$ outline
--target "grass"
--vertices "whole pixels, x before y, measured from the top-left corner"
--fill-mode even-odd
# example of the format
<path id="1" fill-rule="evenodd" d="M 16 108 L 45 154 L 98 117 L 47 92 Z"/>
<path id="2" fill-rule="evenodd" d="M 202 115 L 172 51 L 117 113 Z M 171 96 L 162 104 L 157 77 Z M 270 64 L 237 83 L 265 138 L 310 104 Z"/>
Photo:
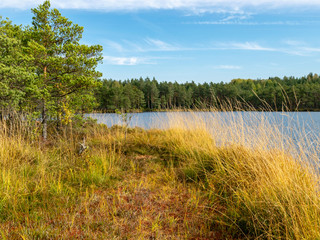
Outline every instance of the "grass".
<path id="1" fill-rule="evenodd" d="M 249 119 L 245 119 L 236 112 L 223 112 L 230 115 L 228 122 L 216 112 L 208 119 L 191 112 L 186 117 L 185 113 L 170 115 L 166 118 L 169 128 L 165 130 L 156 129 L 146 130 L 138 128 L 108 127 L 90 122 L 81 122 L 67 127 L 59 133 L 51 128 L 51 138 L 45 142 L 39 137 L 41 129 L 26 127 L 21 124 L 15 128 L 10 127 L 4 122 L 0 124 L 0 233 L 3 239 L 320 239 L 320 225 L 319 176 L 316 171 L 317 151 L 316 145 L 306 151 L 304 147 L 311 143 L 306 138 L 298 146 L 289 139 L 285 139 L 282 131 L 274 125 L 268 116 L 253 113 Z M 79 143 L 84 139 L 89 147 L 82 155 L 78 154 Z"/>

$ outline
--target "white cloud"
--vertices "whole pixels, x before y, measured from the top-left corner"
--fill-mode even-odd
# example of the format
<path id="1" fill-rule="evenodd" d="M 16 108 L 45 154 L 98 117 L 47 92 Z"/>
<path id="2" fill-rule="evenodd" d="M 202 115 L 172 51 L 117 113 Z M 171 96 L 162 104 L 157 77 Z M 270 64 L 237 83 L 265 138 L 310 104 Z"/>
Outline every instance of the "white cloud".
<path id="1" fill-rule="evenodd" d="M 260 45 L 256 43 L 252 42 L 247 42 L 243 43 L 235 43 L 230 46 L 232 46 L 236 49 L 245 50 L 264 51 L 275 51 L 275 49 L 271 48 L 263 47 Z"/>
<path id="2" fill-rule="evenodd" d="M 103 43 L 104 41 L 104 45 L 111 49 L 113 49 L 119 52 L 123 52 L 125 50 L 121 44 L 120 43 L 109 40 L 104 40 Z"/>
<path id="3" fill-rule="evenodd" d="M 295 47 L 300 46 L 304 46 L 305 44 L 305 42 L 294 40 L 290 40 L 291 39 L 287 40 L 284 40 L 283 43 L 285 43 L 287 45 Z"/>
<path id="4" fill-rule="evenodd" d="M 320 48 L 319 47 L 309 46 L 306 42 L 294 40 L 286 40 L 282 42 L 285 43 L 288 47 L 283 48 L 281 51 L 288 54 L 292 55 L 301 56 L 311 56 L 320 52 Z"/>
<path id="5" fill-rule="evenodd" d="M 134 42 L 126 40 L 122 40 L 121 43 L 116 42 L 108 40 L 104 40 L 108 48 L 114 50 L 119 53 L 128 52 L 134 53 L 155 52 L 172 52 L 195 51 L 200 51 L 223 50 L 238 50 L 261 51 L 282 51 L 278 49 L 267 47 L 265 47 L 255 42 L 218 42 L 210 44 L 199 44 L 196 46 L 182 46 L 178 44 L 174 44 L 157 39 L 145 38 L 140 41 Z"/>
<path id="6" fill-rule="evenodd" d="M 260 44 L 254 42 L 234 43 L 224 43 L 216 44 L 221 47 L 216 49 L 227 50 L 239 50 L 258 51 L 262 51 L 277 52 L 282 53 L 299 56 L 310 56 L 316 54 L 320 52 L 320 48 L 318 47 L 311 47 L 302 42 L 288 40 L 284 42 L 289 46 L 274 48 L 261 46 Z"/>
<path id="7" fill-rule="evenodd" d="M 169 44 L 157 39 L 153 39 L 147 38 L 145 41 L 150 45 L 154 46 L 160 49 L 170 49 L 172 48 L 170 44 Z"/>
<path id="8" fill-rule="evenodd" d="M 115 50 L 114 54 L 118 55 L 122 55 L 125 53 L 139 55 L 143 53 L 170 52 L 199 51 L 218 51 L 229 50 L 250 51 L 275 52 L 298 56 L 310 56 L 320 54 L 320 47 L 316 46 L 309 46 L 304 42 L 292 40 L 285 40 L 281 42 L 286 45 L 283 45 L 275 48 L 273 47 L 261 45 L 260 43 L 247 41 L 248 42 L 218 42 L 210 43 L 194 46 L 183 46 L 162 41 L 163 40 L 149 38 L 145 38 L 138 42 L 134 42 L 123 40 L 119 43 L 108 40 L 104 40 L 109 48 Z M 119 57 L 105 56 L 104 61 L 109 64 L 116 65 L 127 65 L 150 64 L 156 64 L 156 60 L 162 59 L 172 59 L 172 57 L 162 57 L 156 56 L 150 57 Z M 215 66 L 216 69 L 239 69 L 239 66 L 224 65 Z"/>
<path id="9" fill-rule="evenodd" d="M 104 56 L 103 59 L 105 63 L 112 65 L 125 65 L 130 66 L 144 64 L 156 64 L 152 62 L 150 58 L 131 57 L 120 57 L 108 56 Z"/>
<path id="10" fill-rule="evenodd" d="M 316 52 L 320 52 L 320 48 L 310 47 L 305 47 L 300 50 L 303 50 L 307 52 L 313 53 Z"/>
<path id="11" fill-rule="evenodd" d="M 230 22 L 232 19 L 232 21 L 236 21 L 236 22 L 250 18 L 250 14 L 249 13 L 245 14 L 241 13 L 242 14 L 231 14 L 228 16 L 220 20 L 220 22 Z"/>
<path id="12" fill-rule="evenodd" d="M 111 11 L 118 10 L 156 9 L 187 9 L 200 12 L 203 11 L 223 11 L 226 9 L 229 11 L 241 11 L 241 8 L 247 7 L 259 9 L 264 8 L 276 8 L 299 7 L 320 7 L 320 0 L 160 0 L 105 0 L 51 0 L 52 6 L 63 9 L 87 9 Z M 1 0 L 0 4 L 0 8 L 6 8 L 4 7 L 27 9 L 31 7 L 34 7 L 43 2 L 43 0 Z"/>
<path id="13" fill-rule="evenodd" d="M 218 65 L 213 67 L 215 68 L 213 69 L 219 69 L 234 70 L 238 70 L 243 68 L 241 66 L 229 65 Z"/>
<path id="14" fill-rule="evenodd" d="M 121 43 L 116 42 L 108 40 L 105 40 L 106 46 L 110 49 L 115 50 L 118 52 L 162 52 L 177 51 L 181 51 L 188 50 L 176 45 L 157 39 L 150 38 L 146 38 L 139 41 L 135 41 L 135 42 L 127 40 L 122 40 Z"/>
<path id="15" fill-rule="evenodd" d="M 273 21 L 266 22 L 248 21 L 242 21 L 242 19 L 238 19 L 240 20 L 229 20 L 207 21 L 201 21 L 193 22 L 190 24 L 209 25 L 252 25 L 250 26 L 259 25 L 282 25 L 295 26 L 305 24 L 305 22 L 291 21 L 277 21 L 271 22 Z"/>
<path id="16" fill-rule="evenodd" d="M 145 48 L 149 51 L 179 51 L 182 49 L 178 47 L 163 41 L 162 41 L 158 39 L 154 39 L 148 38 L 144 40 L 147 44 L 149 48 Z"/>
<path id="17" fill-rule="evenodd" d="M 216 49 L 227 50 L 233 50 L 231 49 L 238 50 L 243 50 L 260 51 L 277 51 L 277 49 L 266 47 L 264 47 L 258 44 L 259 43 L 251 42 L 246 42 L 242 43 L 223 43 L 217 44 L 218 48 Z"/>

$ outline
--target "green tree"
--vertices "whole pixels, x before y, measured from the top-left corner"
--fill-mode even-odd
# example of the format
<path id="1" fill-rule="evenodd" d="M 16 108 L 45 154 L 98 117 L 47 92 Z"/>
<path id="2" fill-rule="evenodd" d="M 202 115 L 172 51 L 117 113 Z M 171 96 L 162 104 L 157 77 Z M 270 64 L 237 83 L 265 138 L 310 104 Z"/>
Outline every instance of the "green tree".
<path id="1" fill-rule="evenodd" d="M 157 86 L 157 82 L 154 78 L 151 83 L 150 90 L 150 103 L 151 109 L 158 109 L 160 106 L 159 91 Z"/>
<path id="2" fill-rule="evenodd" d="M 166 97 L 167 99 L 167 106 L 168 108 L 172 108 L 173 106 L 172 107 L 174 95 L 174 87 L 172 83 L 171 82 L 169 83 L 168 84 Z"/>
<path id="3" fill-rule="evenodd" d="M 140 109 L 145 107 L 145 103 L 144 96 L 143 92 L 135 86 L 133 86 L 133 92 L 132 107 L 136 109 Z"/>
<path id="4" fill-rule="evenodd" d="M 3 109 L 5 108 L 9 110 L 23 110 L 23 108 L 29 106 L 26 101 L 27 97 L 30 93 L 30 90 L 33 89 L 34 79 L 33 69 L 29 63 L 31 59 L 24 51 L 22 40 L 24 34 L 20 26 L 14 25 L 8 20 L 2 20 L 0 19 L 0 108 Z"/>
<path id="5" fill-rule="evenodd" d="M 70 117 L 63 112 L 72 111 L 70 102 L 75 98 L 86 93 L 89 89 L 93 89 L 99 85 L 98 78 L 102 75 L 95 70 L 98 64 L 102 59 L 102 47 L 98 45 L 90 46 L 80 44 L 79 42 L 82 38 L 83 28 L 63 17 L 57 9 L 50 10 L 50 2 L 46 1 L 36 8 L 32 9 L 33 16 L 32 27 L 28 28 L 29 38 L 28 47 L 34 58 L 33 64 L 36 68 L 38 90 L 36 97 L 42 112 L 43 134 L 43 138 L 47 139 L 47 122 L 48 116 L 62 115 L 62 117 Z"/>

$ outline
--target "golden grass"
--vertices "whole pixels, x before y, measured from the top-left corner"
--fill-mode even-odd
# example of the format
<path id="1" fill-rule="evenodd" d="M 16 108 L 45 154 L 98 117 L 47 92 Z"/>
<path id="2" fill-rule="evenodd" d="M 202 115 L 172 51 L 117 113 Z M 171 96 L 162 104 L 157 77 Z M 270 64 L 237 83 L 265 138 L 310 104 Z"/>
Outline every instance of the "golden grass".
<path id="1" fill-rule="evenodd" d="M 221 113 L 214 113 L 211 118 L 205 120 L 192 112 L 187 119 L 184 114 L 179 117 L 175 115 L 174 119 L 170 119 L 176 127 L 166 132 L 167 139 L 171 139 L 171 150 L 184 158 L 185 163 L 183 168 L 186 174 L 195 181 L 200 180 L 206 190 L 216 197 L 224 208 L 221 213 L 224 217 L 218 220 L 235 233 L 235 237 L 244 236 L 251 238 L 292 239 L 318 239 L 320 235 L 320 222 L 319 177 L 316 172 L 318 157 L 316 150 L 312 148 L 305 152 L 300 153 L 309 142 L 303 142 L 298 145 L 288 138 L 284 139 L 282 131 L 274 125 L 272 119 L 267 119 L 261 114 L 251 113 L 249 119 L 244 119 L 239 113 L 231 112 L 222 112 L 229 115 L 227 122 L 221 117 Z M 296 133 L 302 136 L 303 132 Z"/>
<path id="2" fill-rule="evenodd" d="M 0 124 L 0 233 L 3 239 L 266 239 L 320 239 L 320 223 L 319 178 L 316 170 L 318 144 L 302 152 L 309 143 L 307 137 L 298 145 L 288 138 L 284 139 L 283 131 L 274 125 L 267 115 L 253 113 L 248 120 L 237 113 L 225 111 L 221 113 L 215 112 L 208 119 L 194 112 L 169 114 L 166 118 L 169 129 L 165 130 L 155 129 L 146 131 L 138 128 L 128 129 L 121 127 L 108 128 L 102 125 L 87 123 L 67 128 L 61 133 L 52 133 L 47 142 L 41 141 L 37 127 L 18 125 L 13 130 L 4 122 Z M 89 148 L 84 154 L 78 155 L 78 145 L 85 138 Z M 223 114 L 229 114 L 229 120 L 224 119 Z"/>

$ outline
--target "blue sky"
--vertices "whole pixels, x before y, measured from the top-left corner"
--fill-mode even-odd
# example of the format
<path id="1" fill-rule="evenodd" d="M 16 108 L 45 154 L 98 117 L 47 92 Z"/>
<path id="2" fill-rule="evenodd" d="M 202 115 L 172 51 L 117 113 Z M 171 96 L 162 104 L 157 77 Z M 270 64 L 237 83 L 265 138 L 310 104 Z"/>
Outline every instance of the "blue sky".
<path id="1" fill-rule="evenodd" d="M 300 77 L 311 72 L 319 73 L 320 67 L 320 0 L 254 0 L 157 0 L 95 0 L 91 1 L 79 0 L 51 0 L 52 6 L 58 8 L 62 14 L 74 22 L 84 27 L 84 33 L 82 43 L 91 45 L 98 44 L 103 46 L 104 62 L 98 68 L 103 74 L 103 78 L 123 79 L 145 77 L 154 77 L 160 81 L 173 81 L 184 82 L 188 81 L 203 82 L 228 82 L 235 78 L 243 78 L 262 79 L 274 76 L 293 76 Z M 0 16 L 8 17 L 16 24 L 31 24 L 32 15 L 30 9 L 43 2 L 36 0 L 0 0 Z"/>

